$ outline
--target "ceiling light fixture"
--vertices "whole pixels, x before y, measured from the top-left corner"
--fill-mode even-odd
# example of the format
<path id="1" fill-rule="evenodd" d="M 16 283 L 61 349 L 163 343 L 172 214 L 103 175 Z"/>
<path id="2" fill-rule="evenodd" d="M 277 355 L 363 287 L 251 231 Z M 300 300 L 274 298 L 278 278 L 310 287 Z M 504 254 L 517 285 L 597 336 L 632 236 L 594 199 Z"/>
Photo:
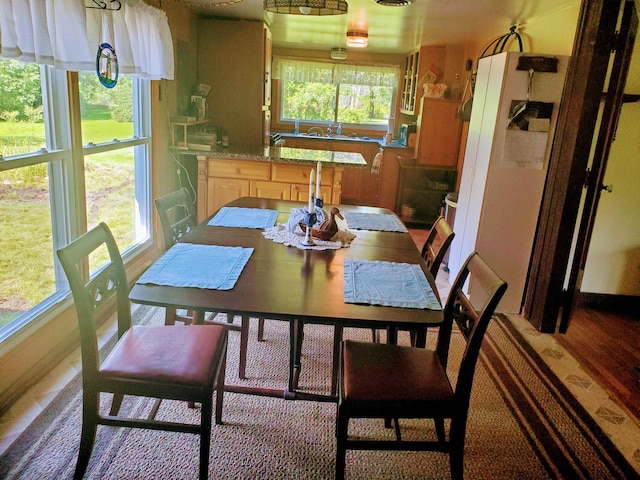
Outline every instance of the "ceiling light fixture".
<path id="1" fill-rule="evenodd" d="M 331 49 L 331 58 L 335 60 L 345 60 L 347 57 L 347 52 L 346 48 L 342 47 L 336 47 Z"/>
<path id="2" fill-rule="evenodd" d="M 368 33 L 359 31 L 348 31 L 346 35 L 346 43 L 347 47 L 358 48 L 363 48 L 367 47 L 368 43 Z"/>
<path id="3" fill-rule="evenodd" d="M 335 15 L 346 14 L 348 11 L 348 3 L 344 0 L 263 0 L 263 6 L 264 10 L 274 13 L 286 14 L 309 15 Z"/>
<path id="4" fill-rule="evenodd" d="M 406 6 L 414 2 L 416 0 L 375 0 L 376 3 L 383 6 L 393 6 L 391 7 L 398 6 Z"/>
<path id="5" fill-rule="evenodd" d="M 190 5 L 197 8 L 221 7 L 233 5 L 241 2 L 244 0 L 175 0 L 179 3 Z"/>

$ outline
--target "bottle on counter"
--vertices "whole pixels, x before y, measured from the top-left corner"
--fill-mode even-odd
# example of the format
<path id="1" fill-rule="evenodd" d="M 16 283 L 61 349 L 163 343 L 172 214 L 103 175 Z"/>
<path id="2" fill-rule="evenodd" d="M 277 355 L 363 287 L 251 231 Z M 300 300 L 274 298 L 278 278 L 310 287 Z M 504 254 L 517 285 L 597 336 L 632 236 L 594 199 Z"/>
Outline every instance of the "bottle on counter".
<path id="1" fill-rule="evenodd" d="M 336 133 L 337 135 L 341 135 L 342 133 L 342 129 L 341 122 L 339 122 L 337 128 Z"/>
<path id="2" fill-rule="evenodd" d="M 299 134 L 299 121 L 298 119 L 294 119 L 294 134 Z"/>

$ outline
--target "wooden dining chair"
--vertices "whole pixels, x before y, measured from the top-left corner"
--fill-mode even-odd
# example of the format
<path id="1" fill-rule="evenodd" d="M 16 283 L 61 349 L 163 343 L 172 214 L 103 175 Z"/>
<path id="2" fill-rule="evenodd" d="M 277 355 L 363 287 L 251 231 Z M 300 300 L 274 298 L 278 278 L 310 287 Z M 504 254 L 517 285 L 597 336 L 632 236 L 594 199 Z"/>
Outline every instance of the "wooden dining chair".
<path id="1" fill-rule="evenodd" d="M 444 321 L 440 328 L 435 351 L 429 349 L 378 343 L 358 342 L 346 340 L 341 343 L 336 433 L 337 439 L 336 464 L 336 479 L 344 478 L 347 450 L 400 450 L 445 452 L 449 454 L 452 479 L 463 479 L 463 460 L 466 426 L 475 368 L 483 338 L 496 307 L 508 286 L 474 251 L 465 262 L 452 287 L 443 311 Z M 349 437 L 349 421 L 354 418 L 378 418 L 388 420 L 393 419 L 396 440 L 353 438 Z M 436 438 L 420 440 L 402 440 L 399 419 L 434 419 Z M 466 342 L 456 379 L 450 378 L 447 370 L 452 331 L 455 323 Z M 465 283 L 470 277 L 473 283 L 471 297 L 464 292 Z M 447 438 L 444 419 L 450 419 Z"/>
<path id="2" fill-rule="evenodd" d="M 165 246 L 166 250 L 179 241 L 197 225 L 196 213 L 187 190 L 185 187 L 154 200 L 162 229 Z M 249 329 L 249 317 L 241 315 L 241 322 L 239 326 L 233 323 L 235 316 L 235 312 L 225 312 L 227 316 L 226 326 L 230 329 L 240 331 L 240 345 L 239 378 L 246 379 L 246 364 Z M 222 323 L 215 320 L 215 314 L 221 312 L 213 312 L 212 318 L 204 318 L 207 313 L 186 309 L 186 314 L 181 315 L 176 307 L 166 307 L 165 325 L 173 325 L 177 320 L 186 324 L 195 323 L 215 324 Z M 259 317 L 258 334 L 258 341 L 263 341 L 264 319 Z"/>
<path id="3" fill-rule="evenodd" d="M 67 276 L 77 312 L 81 346 L 83 397 L 82 431 L 74 478 L 81 479 L 86 471 L 93 448 L 98 425 L 119 426 L 198 434 L 200 438 L 199 479 L 207 479 L 208 473 L 214 390 L 216 398 L 215 423 L 222 423 L 222 414 L 228 332 L 223 326 L 132 326 L 127 278 L 117 245 L 108 227 L 102 223 L 57 252 L 58 257 Z M 201 404 L 200 424 L 160 421 L 154 419 L 163 398 Z M 96 319 L 103 318 L 115 305 L 117 310 L 117 342 L 106 359 L 100 364 L 96 331 Z M 124 395 L 155 398 L 155 403 L 147 418 L 135 418 L 119 415 Z M 88 258 L 94 251 L 96 255 L 108 254 L 107 263 L 90 276 Z M 114 393 L 109 414 L 100 414 L 101 393 Z"/>
<path id="4" fill-rule="evenodd" d="M 421 251 L 421 254 L 434 279 L 436 279 L 443 260 L 450 246 L 455 235 L 451 227 L 446 220 L 444 216 L 439 216 L 431 227 Z M 372 337 L 375 342 L 379 341 L 379 333 L 376 329 L 372 329 Z M 415 346 L 416 336 L 416 330 L 410 332 L 412 344 Z M 395 337 L 395 333 L 388 329 L 387 332 L 393 337 Z"/>

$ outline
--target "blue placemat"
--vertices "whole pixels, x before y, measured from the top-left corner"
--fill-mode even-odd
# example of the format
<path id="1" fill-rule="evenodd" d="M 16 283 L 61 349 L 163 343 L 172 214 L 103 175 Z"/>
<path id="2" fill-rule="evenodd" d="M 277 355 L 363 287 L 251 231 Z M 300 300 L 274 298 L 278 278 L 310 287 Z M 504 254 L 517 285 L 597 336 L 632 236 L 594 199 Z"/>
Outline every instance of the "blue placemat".
<path id="1" fill-rule="evenodd" d="M 350 229 L 373 230 L 380 231 L 403 232 L 407 232 L 408 231 L 406 227 L 397 216 L 390 214 L 379 214 L 352 212 L 347 212 L 343 214 L 347 222 Z"/>
<path id="2" fill-rule="evenodd" d="M 141 276 L 137 283 L 184 287 L 192 287 L 209 289 L 228 290 L 233 288 L 243 269 L 253 252 L 253 248 L 234 247 L 181 243 L 177 243 L 168 250 Z"/>
<path id="3" fill-rule="evenodd" d="M 255 228 L 266 229 L 274 226 L 279 212 L 275 210 L 253 208 L 231 207 L 222 207 L 218 212 L 208 223 L 209 226 L 239 227 L 244 228 Z"/>
<path id="4" fill-rule="evenodd" d="M 425 275 L 420 266 L 416 264 L 344 259 L 344 302 L 349 303 L 360 303 L 378 305 L 438 310 L 442 308 Z"/>

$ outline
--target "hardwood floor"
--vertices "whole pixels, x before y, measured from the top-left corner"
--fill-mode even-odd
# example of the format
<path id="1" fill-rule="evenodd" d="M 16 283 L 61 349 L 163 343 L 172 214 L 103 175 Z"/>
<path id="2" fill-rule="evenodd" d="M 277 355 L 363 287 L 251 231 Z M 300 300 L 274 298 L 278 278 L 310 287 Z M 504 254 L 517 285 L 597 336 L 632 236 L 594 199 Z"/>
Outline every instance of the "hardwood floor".
<path id="1" fill-rule="evenodd" d="M 568 330 L 566 334 L 554 334 L 557 341 L 568 350 L 591 376 L 608 392 L 612 399 L 633 416 L 640 419 L 640 320 L 637 309 L 629 308 L 618 309 L 607 306 L 583 302 L 574 310 Z"/>

